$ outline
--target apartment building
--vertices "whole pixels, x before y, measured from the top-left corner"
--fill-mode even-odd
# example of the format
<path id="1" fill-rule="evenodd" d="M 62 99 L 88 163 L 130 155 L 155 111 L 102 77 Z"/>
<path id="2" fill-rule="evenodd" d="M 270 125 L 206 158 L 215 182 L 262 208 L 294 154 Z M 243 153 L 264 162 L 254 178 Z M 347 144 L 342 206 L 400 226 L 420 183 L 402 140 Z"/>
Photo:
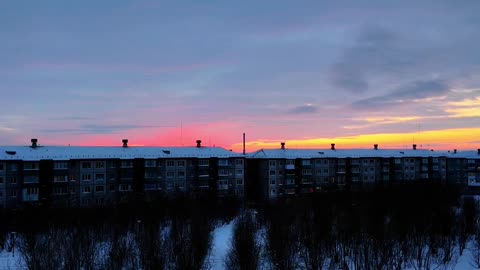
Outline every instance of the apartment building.
<path id="1" fill-rule="evenodd" d="M 348 190 L 385 183 L 424 182 L 435 182 L 475 186 L 480 186 L 480 151 L 456 151 L 440 152 L 417 149 L 416 145 L 406 150 L 379 149 L 377 144 L 371 149 L 336 149 L 333 143 L 329 149 L 288 149 L 283 142 L 278 149 L 263 149 L 247 155 L 240 154 L 221 148 L 203 147 L 200 140 L 195 147 L 130 147 L 127 140 L 117 147 L 59 147 L 39 146 L 35 138 L 30 146 L 16 147 L 0 147 L 0 207 L 10 208 L 42 205 L 56 207 L 87 207 L 122 204 L 135 200 L 151 201 L 161 197 L 173 197 L 180 193 L 189 194 L 207 193 L 213 196 L 233 196 L 251 199 L 271 199 L 332 190 Z"/>
<path id="2" fill-rule="evenodd" d="M 85 207 L 111 205 L 128 202 L 134 199 L 152 200 L 161 196 L 173 196 L 178 193 L 186 193 L 211 192 L 218 196 L 236 196 L 240 197 L 244 196 L 245 159 L 243 155 L 221 148 L 203 147 L 198 139 L 196 147 L 130 147 L 127 140 L 123 140 L 123 145 L 116 147 L 61 147 L 39 146 L 37 139 L 32 139 L 32 145 L 21 147 L 0 147 L 0 207 L 13 208 L 20 206 L 43 205 L 58 207 Z"/>
<path id="3" fill-rule="evenodd" d="M 470 179 L 477 181 L 480 171 L 473 171 L 478 167 L 477 163 L 480 158 L 480 152 L 474 156 L 470 153 L 468 157 L 459 155 L 455 152 L 436 152 L 429 150 L 419 150 L 415 144 L 409 150 L 397 150 L 381 149 L 375 144 L 372 149 L 357 149 L 337 150 L 334 143 L 328 150 L 308 149 L 286 149 L 285 143 L 281 143 L 281 147 L 277 149 L 263 149 L 253 153 L 247 157 L 248 178 L 247 189 L 257 199 L 267 198 L 271 199 L 281 197 L 317 192 L 332 189 L 349 189 L 364 186 L 390 182 L 411 182 L 416 181 L 467 184 L 467 173 Z M 467 171 L 466 164 L 470 164 Z"/>

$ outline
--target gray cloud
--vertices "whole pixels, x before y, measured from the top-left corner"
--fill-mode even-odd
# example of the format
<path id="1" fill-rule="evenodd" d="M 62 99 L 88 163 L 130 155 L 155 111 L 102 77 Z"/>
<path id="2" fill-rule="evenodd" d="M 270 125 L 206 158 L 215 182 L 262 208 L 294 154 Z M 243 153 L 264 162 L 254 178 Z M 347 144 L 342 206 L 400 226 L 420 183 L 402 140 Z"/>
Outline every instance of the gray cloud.
<path id="1" fill-rule="evenodd" d="M 449 89 L 447 83 L 441 80 L 431 80 L 427 81 L 417 81 L 406 85 L 397 89 L 391 93 L 388 94 L 359 100 L 351 104 L 353 107 L 359 109 L 363 109 L 385 107 L 398 105 L 407 104 L 415 100 L 424 99 L 432 97 L 437 97 L 448 93 Z"/>
<path id="2" fill-rule="evenodd" d="M 330 78 L 335 86 L 351 92 L 364 92 L 370 88 L 369 77 L 373 74 L 378 75 L 387 73 L 388 74 L 398 72 L 415 64 L 419 59 L 414 52 L 401 47 L 401 38 L 393 32 L 380 28 L 364 28 L 355 41 L 353 46 L 345 50 L 339 60 L 331 66 Z"/>
<path id="3" fill-rule="evenodd" d="M 308 105 L 304 105 L 295 107 L 288 111 L 289 113 L 294 114 L 306 114 L 313 113 L 317 112 L 318 108 L 310 104 L 306 104 Z"/>

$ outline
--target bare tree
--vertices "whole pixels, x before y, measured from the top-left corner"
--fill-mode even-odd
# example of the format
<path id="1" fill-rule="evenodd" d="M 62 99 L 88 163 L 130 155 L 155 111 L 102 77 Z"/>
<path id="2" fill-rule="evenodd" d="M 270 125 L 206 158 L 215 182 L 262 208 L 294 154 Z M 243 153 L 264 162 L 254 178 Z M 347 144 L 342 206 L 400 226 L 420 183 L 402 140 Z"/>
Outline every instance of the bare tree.
<path id="1" fill-rule="evenodd" d="M 226 269 L 237 270 L 252 270 L 259 269 L 260 265 L 260 257 L 261 247 L 256 238 L 258 227 L 251 211 L 247 210 L 240 214 L 235 222 L 233 229 L 233 236 L 230 244 L 230 248 L 225 259 L 225 265 Z"/>

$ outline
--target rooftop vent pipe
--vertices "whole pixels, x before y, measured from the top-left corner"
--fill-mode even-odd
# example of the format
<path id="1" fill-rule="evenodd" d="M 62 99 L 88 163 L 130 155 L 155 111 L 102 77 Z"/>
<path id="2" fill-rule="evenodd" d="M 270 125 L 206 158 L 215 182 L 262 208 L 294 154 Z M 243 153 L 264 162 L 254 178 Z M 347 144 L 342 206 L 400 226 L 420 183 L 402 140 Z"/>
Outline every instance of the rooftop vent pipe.
<path id="1" fill-rule="evenodd" d="M 413 150 L 416 150 L 417 149 L 417 145 L 415 144 L 413 144 Z"/>
<path id="2" fill-rule="evenodd" d="M 477 149 L 477 154 L 480 155 L 480 149 Z"/>
<path id="3" fill-rule="evenodd" d="M 196 147 L 198 148 L 201 148 L 201 140 L 196 140 L 196 145 L 197 143 Z"/>
<path id="4" fill-rule="evenodd" d="M 124 139 L 122 140 L 123 146 L 123 148 L 127 148 L 128 146 L 128 139 Z"/>
<path id="5" fill-rule="evenodd" d="M 378 144 L 374 144 L 374 150 L 378 150 Z"/>
<path id="6" fill-rule="evenodd" d="M 31 140 L 32 145 L 30 146 L 33 148 L 37 148 L 37 144 L 38 140 L 39 139 L 33 138 Z"/>
<path id="7" fill-rule="evenodd" d="M 454 154 L 458 153 L 457 152 L 457 149 L 454 149 Z"/>
<path id="8" fill-rule="evenodd" d="M 243 155 L 247 154 L 246 153 L 245 142 L 245 133 L 243 133 Z"/>
<path id="9" fill-rule="evenodd" d="M 285 147 L 285 142 L 281 142 L 281 149 L 283 149 L 284 151 Z"/>
<path id="10" fill-rule="evenodd" d="M 331 150 L 335 150 L 335 144 L 331 144 Z"/>

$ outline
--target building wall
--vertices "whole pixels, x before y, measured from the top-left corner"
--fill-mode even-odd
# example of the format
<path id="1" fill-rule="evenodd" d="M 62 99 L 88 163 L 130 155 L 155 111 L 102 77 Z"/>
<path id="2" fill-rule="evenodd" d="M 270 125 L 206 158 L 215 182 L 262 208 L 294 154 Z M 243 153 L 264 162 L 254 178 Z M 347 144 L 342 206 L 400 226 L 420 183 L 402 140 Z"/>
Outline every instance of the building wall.
<path id="1" fill-rule="evenodd" d="M 117 204 L 135 199 L 152 200 L 161 196 L 173 196 L 178 193 L 192 194 L 206 192 L 216 196 L 246 196 L 250 199 L 270 199 L 324 191 L 332 188 L 341 189 L 384 182 L 435 181 L 459 184 L 480 185 L 480 158 L 449 157 L 405 157 L 387 158 L 369 157 L 347 158 L 298 158 L 294 159 L 278 158 L 247 158 L 242 157 L 222 158 L 213 157 L 209 158 L 193 157 L 178 158 L 126 159 L 115 158 L 103 159 L 46 160 L 34 161 L 8 160 L 0 161 L 0 207 L 10 208 L 29 205 L 41 205 L 59 207 L 88 207 Z"/>

